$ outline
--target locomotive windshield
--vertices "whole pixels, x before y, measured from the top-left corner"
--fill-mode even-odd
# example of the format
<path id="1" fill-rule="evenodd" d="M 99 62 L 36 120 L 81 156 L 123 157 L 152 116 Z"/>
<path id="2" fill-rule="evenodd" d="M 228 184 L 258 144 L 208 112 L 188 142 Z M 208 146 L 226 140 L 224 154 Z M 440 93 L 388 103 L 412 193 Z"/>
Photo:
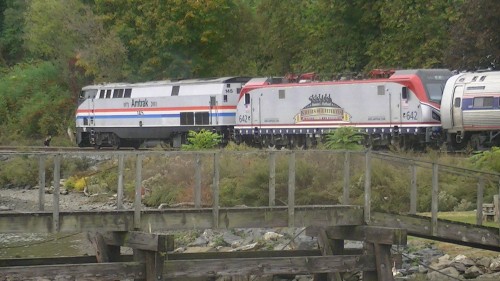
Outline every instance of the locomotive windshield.
<path id="1" fill-rule="evenodd" d="M 448 79 L 452 76 L 452 72 L 446 69 L 433 69 L 431 70 L 420 70 L 416 73 L 421 79 L 423 83 L 427 93 L 429 100 L 440 104 L 445 85 Z"/>
<path id="2" fill-rule="evenodd" d="M 441 83 L 430 83 L 426 84 L 426 90 L 428 94 L 429 99 L 432 101 L 439 103 L 441 102 L 441 100 L 446 80 L 445 80 Z"/>

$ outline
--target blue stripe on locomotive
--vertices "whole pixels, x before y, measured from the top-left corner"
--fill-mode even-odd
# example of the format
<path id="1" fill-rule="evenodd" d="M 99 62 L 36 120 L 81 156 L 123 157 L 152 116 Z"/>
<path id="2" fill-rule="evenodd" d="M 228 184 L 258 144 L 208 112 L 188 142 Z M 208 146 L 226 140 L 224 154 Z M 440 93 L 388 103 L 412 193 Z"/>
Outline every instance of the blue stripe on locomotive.
<path id="1" fill-rule="evenodd" d="M 134 119 L 141 118 L 139 119 L 148 118 L 180 118 L 180 114 L 146 114 L 144 115 L 93 115 L 94 119 Z M 212 113 L 208 115 L 211 117 L 235 117 L 237 113 Z M 77 120 L 91 117 L 93 116 L 81 116 L 81 115 L 76 117 Z"/>

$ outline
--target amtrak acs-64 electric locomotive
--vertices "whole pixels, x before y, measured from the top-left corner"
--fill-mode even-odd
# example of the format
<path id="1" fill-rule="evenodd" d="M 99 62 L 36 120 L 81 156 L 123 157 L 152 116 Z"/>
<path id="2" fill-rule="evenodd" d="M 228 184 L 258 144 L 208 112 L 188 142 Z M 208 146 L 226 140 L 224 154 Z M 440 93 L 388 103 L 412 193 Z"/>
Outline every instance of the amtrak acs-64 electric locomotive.
<path id="1" fill-rule="evenodd" d="M 440 120 L 440 106 L 441 98 L 446 81 L 452 74 L 449 70 L 441 69 L 425 70 L 406 70 L 396 71 L 390 78 L 380 79 L 285 84 L 270 84 L 267 80 L 259 84 L 249 82 L 240 93 L 235 129 L 237 140 L 249 143 L 257 141 L 266 146 L 309 147 L 319 140 L 323 135 L 339 127 L 352 126 L 365 133 L 368 145 L 386 145 L 395 141 L 409 145 L 424 145 L 439 142 Z"/>

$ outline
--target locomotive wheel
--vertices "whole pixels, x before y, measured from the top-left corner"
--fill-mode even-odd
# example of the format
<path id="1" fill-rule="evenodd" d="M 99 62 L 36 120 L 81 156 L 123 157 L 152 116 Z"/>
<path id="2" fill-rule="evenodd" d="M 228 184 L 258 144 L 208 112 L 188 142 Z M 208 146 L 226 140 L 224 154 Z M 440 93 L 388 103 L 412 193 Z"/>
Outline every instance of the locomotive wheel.
<path id="1" fill-rule="evenodd" d="M 119 137 L 115 134 L 114 133 L 111 141 L 111 144 L 113 149 L 118 150 L 121 146 L 121 141 L 120 137 Z"/>

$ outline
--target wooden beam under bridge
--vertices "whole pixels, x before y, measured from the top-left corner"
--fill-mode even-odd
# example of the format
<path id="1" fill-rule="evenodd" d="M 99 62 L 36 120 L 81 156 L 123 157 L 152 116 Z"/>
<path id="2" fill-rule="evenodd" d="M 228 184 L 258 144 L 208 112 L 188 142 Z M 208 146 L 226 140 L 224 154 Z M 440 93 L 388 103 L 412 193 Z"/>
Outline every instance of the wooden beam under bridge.
<path id="1" fill-rule="evenodd" d="M 374 253 L 360 253 L 356 254 L 344 252 L 336 255 L 322 254 L 319 250 L 297 251 L 277 251 L 233 253 L 177 254 L 172 253 L 174 248 L 174 235 L 153 234 L 133 231 L 113 232 L 90 232 L 88 236 L 96 250 L 96 257 L 94 262 L 85 257 L 73 257 L 66 260 L 56 259 L 37 259 L 18 260 L 0 263 L 0 276 L 7 276 L 9 281 L 22 280 L 36 277 L 59 278 L 77 278 L 88 281 L 101 280 L 113 280 L 117 278 L 131 278 L 148 281 L 158 280 L 243 275 L 268 276 L 278 274 L 319 274 L 337 272 L 376 272 L 369 281 L 374 280 L 392 280 L 386 265 L 390 263 L 389 258 L 390 252 L 375 249 Z M 326 228 L 335 238 L 344 239 L 353 237 L 348 231 L 338 231 L 345 229 L 353 229 L 357 233 L 355 238 L 362 240 L 376 232 L 380 234 L 393 233 L 392 237 L 400 237 L 398 244 L 407 241 L 403 230 L 372 227 L 339 226 Z M 133 251 L 133 262 L 121 255 L 120 246 L 131 247 Z M 390 243 L 393 239 L 389 240 L 371 236 L 368 241 Z M 324 231 L 325 228 L 314 226 L 308 230 Z"/>
<path id="2" fill-rule="evenodd" d="M 213 228 L 229 229 L 234 228 L 253 228 L 286 227 L 291 224 L 298 228 L 313 225 L 323 226 L 340 225 L 358 225 L 363 223 L 363 208 L 359 206 L 347 206 L 343 205 L 333 206 L 314 205 L 312 206 L 295 206 L 294 211 L 293 222 L 289 221 L 290 217 L 287 206 L 271 207 L 257 207 L 219 208 L 217 220 L 213 219 L 214 214 L 211 208 L 194 209 L 194 208 L 153 210 L 142 210 L 140 217 L 140 229 L 146 231 L 179 230 L 201 230 Z M 108 231 L 123 231 L 134 230 L 134 210 L 111 210 L 109 211 L 82 211 L 60 212 L 57 225 L 58 229 L 54 229 L 53 218 L 53 213 L 49 212 L 20 213 L 10 212 L 0 212 L 0 228 L 3 233 L 40 233 L 63 232 Z M 214 220 L 218 222 L 218 226 L 213 225 Z"/>

